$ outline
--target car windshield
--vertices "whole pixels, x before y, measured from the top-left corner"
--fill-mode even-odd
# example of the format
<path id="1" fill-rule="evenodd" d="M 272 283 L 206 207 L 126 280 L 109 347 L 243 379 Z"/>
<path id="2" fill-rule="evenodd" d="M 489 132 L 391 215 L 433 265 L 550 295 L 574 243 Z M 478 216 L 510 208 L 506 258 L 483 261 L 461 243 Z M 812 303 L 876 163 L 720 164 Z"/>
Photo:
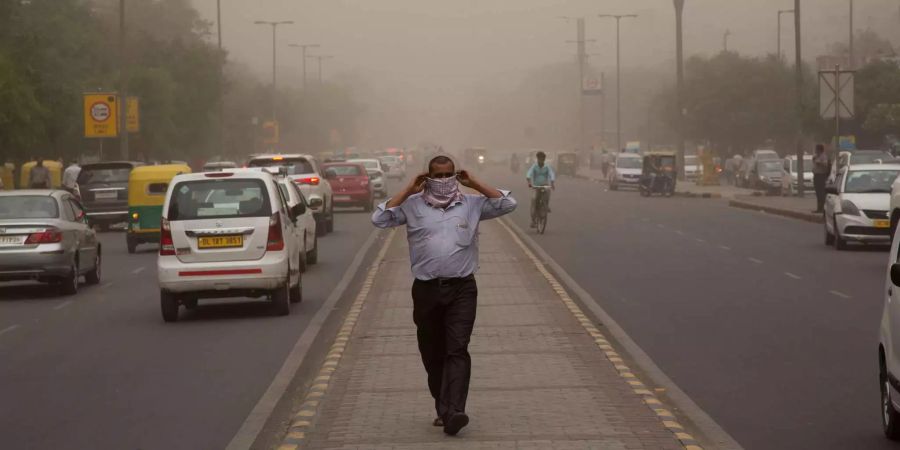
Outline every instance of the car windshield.
<path id="1" fill-rule="evenodd" d="M 361 171 L 359 166 L 355 165 L 333 165 L 327 167 L 327 170 L 331 170 L 338 176 L 357 176 L 362 175 Z"/>
<path id="2" fill-rule="evenodd" d="M 250 161 L 248 165 L 251 167 L 287 167 L 287 175 L 296 175 L 314 173 L 313 165 L 305 158 L 258 158 Z"/>
<path id="3" fill-rule="evenodd" d="M 781 161 L 775 160 L 767 160 L 758 162 L 759 172 L 772 172 L 781 171 L 782 167 Z"/>
<path id="4" fill-rule="evenodd" d="M 624 169 L 640 169 L 642 166 L 642 161 L 638 158 L 618 158 L 616 162 L 616 167 Z"/>
<path id="5" fill-rule="evenodd" d="M 891 155 L 885 152 L 858 152 L 851 155 L 850 159 L 850 163 L 855 165 L 860 164 L 868 164 L 881 162 L 885 162 L 894 158 Z"/>
<path id="6" fill-rule="evenodd" d="M 266 217 L 271 214 L 268 195 L 264 183 L 258 179 L 214 179 L 179 182 L 174 188 L 168 214 L 168 220 L 189 220 L 211 218 Z"/>
<path id="7" fill-rule="evenodd" d="M 77 179 L 77 184 L 100 183 L 119 183 L 128 181 L 132 166 L 128 165 L 126 166 L 99 166 L 95 167 L 87 166 L 82 169 Z"/>
<path id="8" fill-rule="evenodd" d="M 848 172 L 843 193 L 890 193 L 892 184 L 897 177 L 900 171 L 896 170 L 860 170 Z"/>
<path id="9" fill-rule="evenodd" d="M 11 219 L 26 219 L 55 218 L 59 218 L 59 211 L 56 199 L 45 195 L 25 195 L 21 196 L 0 196 L 0 220 Z"/>

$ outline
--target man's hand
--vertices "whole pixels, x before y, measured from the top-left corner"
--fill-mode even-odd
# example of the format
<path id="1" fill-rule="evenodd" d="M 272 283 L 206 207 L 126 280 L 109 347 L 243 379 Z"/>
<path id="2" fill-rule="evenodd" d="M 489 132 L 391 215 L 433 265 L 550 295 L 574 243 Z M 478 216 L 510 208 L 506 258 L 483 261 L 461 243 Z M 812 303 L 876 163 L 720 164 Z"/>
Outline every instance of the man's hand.
<path id="1" fill-rule="evenodd" d="M 462 170 L 458 172 L 457 179 L 462 185 L 468 188 L 477 190 L 476 187 L 478 183 L 466 170 Z"/>
<path id="2" fill-rule="evenodd" d="M 403 191 L 389 200 L 386 205 L 386 208 L 392 208 L 400 206 L 407 198 L 424 190 L 427 176 L 427 173 L 422 173 L 413 178 Z"/>

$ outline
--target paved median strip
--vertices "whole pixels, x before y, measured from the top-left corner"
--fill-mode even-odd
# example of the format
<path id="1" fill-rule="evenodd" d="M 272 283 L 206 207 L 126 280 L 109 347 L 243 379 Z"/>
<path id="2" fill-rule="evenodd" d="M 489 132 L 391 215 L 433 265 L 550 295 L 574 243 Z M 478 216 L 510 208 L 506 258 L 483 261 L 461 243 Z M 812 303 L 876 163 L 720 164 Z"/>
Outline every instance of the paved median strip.
<path id="1" fill-rule="evenodd" d="M 397 230 L 391 230 L 378 254 L 369 269 L 363 284 L 339 330 L 335 341 L 330 348 L 322 365 L 306 394 L 297 413 L 293 417 L 288 431 L 277 450 L 296 450 L 303 445 L 310 429 L 314 424 L 317 416 L 321 400 L 329 389 L 332 375 L 338 367 L 357 321 L 390 245 L 396 234 Z"/>
<path id="2" fill-rule="evenodd" d="M 568 294 L 565 288 L 547 268 L 544 264 L 503 220 L 499 222 L 551 286 L 558 297 L 584 329 L 593 339 L 599 350 L 603 351 L 608 360 L 618 372 L 620 376 L 631 388 L 635 395 L 640 396 L 644 404 L 648 406 L 657 416 L 664 427 L 670 431 L 686 450 L 702 450 L 702 448 L 693 436 L 685 432 L 683 427 L 671 411 L 667 409 L 655 394 L 639 379 L 625 362 L 606 337 L 600 331 L 572 298 Z"/>

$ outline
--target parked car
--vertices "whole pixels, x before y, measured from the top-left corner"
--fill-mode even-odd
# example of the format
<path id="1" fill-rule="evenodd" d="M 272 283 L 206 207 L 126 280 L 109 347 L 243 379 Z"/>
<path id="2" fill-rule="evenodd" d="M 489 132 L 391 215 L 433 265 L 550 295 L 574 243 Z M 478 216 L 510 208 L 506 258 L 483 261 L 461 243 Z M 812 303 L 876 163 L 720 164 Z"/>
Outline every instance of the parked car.
<path id="1" fill-rule="evenodd" d="M 69 295 L 77 293 L 82 275 L 87 284 L 98 284 L 101 277 L 101 245 L 94 231 L 88 224 L 84 209 L 74 196 L 65 190 L 18 190 L 14 191 L 0 191 L 0 281 L 32 280 L 55 284 L 61 294 Z"/>
<path id="2" fill-rule="evenodd" d="M 846 249 L 850 241 L 865 243 L 884 243 L 890 240 L 890 222 L 889 211 L 891 199 L 891 187 L 900 172 L 900 164 L 867 164 L 846 166 L 838 174 L 834 183 L 828 185 L 825 206 L 825 245 L 834 245 L 837 250 Z"/>
<path id="3" fill-rule="evenodd" d="M 843 168 L 850 165 L 869 164 L 878 164 L 895 162 L 895 158 L 888 152 L 881 150 L 845 150 L 839 152 L 837 157 L 831 167 L 831 171 L 828 179 L 828 183 L 833 183 L 839 171 Z"/>
<path id="4" fill-rule="evenodd" d="M 89 224 L 99 226 L 103 231 L 113 224 L 126 222 L 128 218 L 128 184 L 130 173 L 134 168 L 142 165 L 142 163 L 129 161 L 119 161 L 117 162 L 104 162 L 87 164 L 83 165 L 77 179 L 80 190 L 81 200 L 86 212 Z"/>
<path id="5" fill-rule="evenodd" d="M 356 163 L 344 162 L 342 163 L 330 163 L 323 165 L 326 177 L 332 184 L 334 191 L 334 202 L 336 206 L 351 207 L 362 207 L 367 211 L 372 211 L 374 207 L 374 196 L 367 172 L 362 164 Z"/>
<path id="6" fill-rule="evenodd" d="M 699 179 L 703 172 L 701 163 L 697 155 L 684 155 L 684 171 L 685 179 L 690 180 L 695 180 Z"/>
<path id="7" fill-rule="evenodd" d="M 784 160 L 782 164 L 781 193 L 785 196 L 793 196 L 799 191 L 800 181 L 797 155 L 788 155 Z M 812 155 L 803 155 L 803 184 L 805 192 L 812 192 L 813 188 Z"/>
<path id="8" fill-rule="evenodd" d="M 161 310 L 164 321 L 171 322 L 177 321 L 180 305 L 192 310 L 197 307 L 199 299 L 227 297 L 269 297 L 276 315 L 288 315 L 291 304 L 302 300 L 302 279 L 300 269 L 301 243 L 295 238 L 294 221 L 305 213 L 305 205 L 299 204 L 290 209 L 274 177 L 265 171 L 236 169 L 227 171 L 177 175 L 168 188 L 161 221 L 160 247 L 157 262 Z"/>
<path id="9" fill-rule="evenodd" d="M 756 160 L 751 172 L 751 180 L 750 187 L 754 187 L 767 192 L 779 192 L 782 184 L 783 166 L 783 162 L 779 159 L 765 159 L 761 160 Z"/>
<path id="10" fill-rule="evenodd" d="M 402 179 L 406 177 L 406 162 L 398 156 L 394 155 L 385 155 L 378 157 L 385 171 L 386 177 L 391 178 Z"/>
<path id="11" fill-rule="evenodd" d="M 384 198 L 387 197 L 387 188 L 384 173 L 384 168 L 378 159 L 351 159 L 346 162 L 363 164 L 369 176 L 371 188 L 376 196 L 380 198 Z"/>
<path id="12" fill-rule="evenodd" d="M 278 182 L 283 195 L 287 201 L 289 208 L 294 209 L 297 205 L 302 204 L 305 211 L 304 213 L 296 217 L 294 230 L 296 238 L 300 244 L 301 271 L 305 272 L 308 265 L 317 264 L 318 254 L 318 248 L 316 228 L 316 224 L 310 206 L 304 196 L 295 182 L 287 178 L 280 178 Z"/>
<path id="13" fill-rule="evenodd" d="M 621 153 L 616 158 L 613 169 L 608 172 L 608 179 L 610 190 L 617 190 L 621 187 L 632 187 L 637 188 L 639 184 L 642 172 L 642 158 L 639 154 Z"/>
<path id="14" fill-rule="evenodd" d="M 288 176 L 298 184 L 306 199 L 311 202 L 317 197 L 322 200 L 321 206 L 311 208 L 317 224 L 317 231 L 321 237 L 334 230 L 334 212 L 333 189 L 329 181 L 325 179 L 322 165 L 314 156 L 299 154 L 264 154 L 252 156 L 248 162 L 248 167 L 286 167 Z"/>
<path id="15" fill-rule="evenodd" d="M 742 159 L 739 173 L 736 181 L 739 187 L 750 188 L 756 187 L 758 176 L 754 174 L 757 161 L 774 159 L 775 160 L 780 159 L 778 155 L 774 150 L 768 149 L 757 149 L 752 151 L 749 157 Z"/>

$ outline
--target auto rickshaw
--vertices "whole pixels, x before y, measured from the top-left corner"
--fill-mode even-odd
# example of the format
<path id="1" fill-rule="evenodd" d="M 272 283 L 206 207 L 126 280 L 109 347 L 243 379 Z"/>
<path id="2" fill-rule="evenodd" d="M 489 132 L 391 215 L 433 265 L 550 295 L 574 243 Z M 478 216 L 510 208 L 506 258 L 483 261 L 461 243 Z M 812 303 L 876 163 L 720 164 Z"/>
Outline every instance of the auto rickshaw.
<path id="1" fill-rule="evenodd" d="M 42 165 L 49 170 L 52 189 L 60 188 L 62 184 L 63 163 L 55 160 L 44 160 Z M 19 188 L 29 189 L 29 181 L 31 169 L 36 166 L 35 160 L 22 165 L 20 172 Z"/>
<path id="2" fill-rule="evenodd" d="M 645 154 L 643 160 L 642 174 L 639 185 L 640 195 L 649 197 L 654 194 L 661 194 L 667 197 L 674 195 L 676 182 L 676 154 L 673 152 L 651 152 Z"/>
<path id="3" fill-rule="evenodd" d="M 576 172 L 578 157 L 577 153 L 560 153 L 557 157 L 557 171 L 560 175 L 564 175 L 575 176 Z"/>
<path id="4" fill-rule="evenodd" d="M 15 180 L 14 175 L 15 169 L 15 165 L 8 162 L 0 166 L 0 179 L 2 182 L 3 190 L 11 190 L 15 189 Z"/>
<path id="5" fill-rule="evenodd" d="M 135 253 L 137 246 L 143 243 L 158 243 L 160 236 L 160 224 L 163 206 L 170 181 L 177 175 L 192 172 L 189 166 L 181 164 L 166 164 L 168 165 L 141 166 L 134 168 L 129 175 L 128 194 L 128 213 L 129 217 L 126 235 L 127 249 L 129 253 Z"/>

